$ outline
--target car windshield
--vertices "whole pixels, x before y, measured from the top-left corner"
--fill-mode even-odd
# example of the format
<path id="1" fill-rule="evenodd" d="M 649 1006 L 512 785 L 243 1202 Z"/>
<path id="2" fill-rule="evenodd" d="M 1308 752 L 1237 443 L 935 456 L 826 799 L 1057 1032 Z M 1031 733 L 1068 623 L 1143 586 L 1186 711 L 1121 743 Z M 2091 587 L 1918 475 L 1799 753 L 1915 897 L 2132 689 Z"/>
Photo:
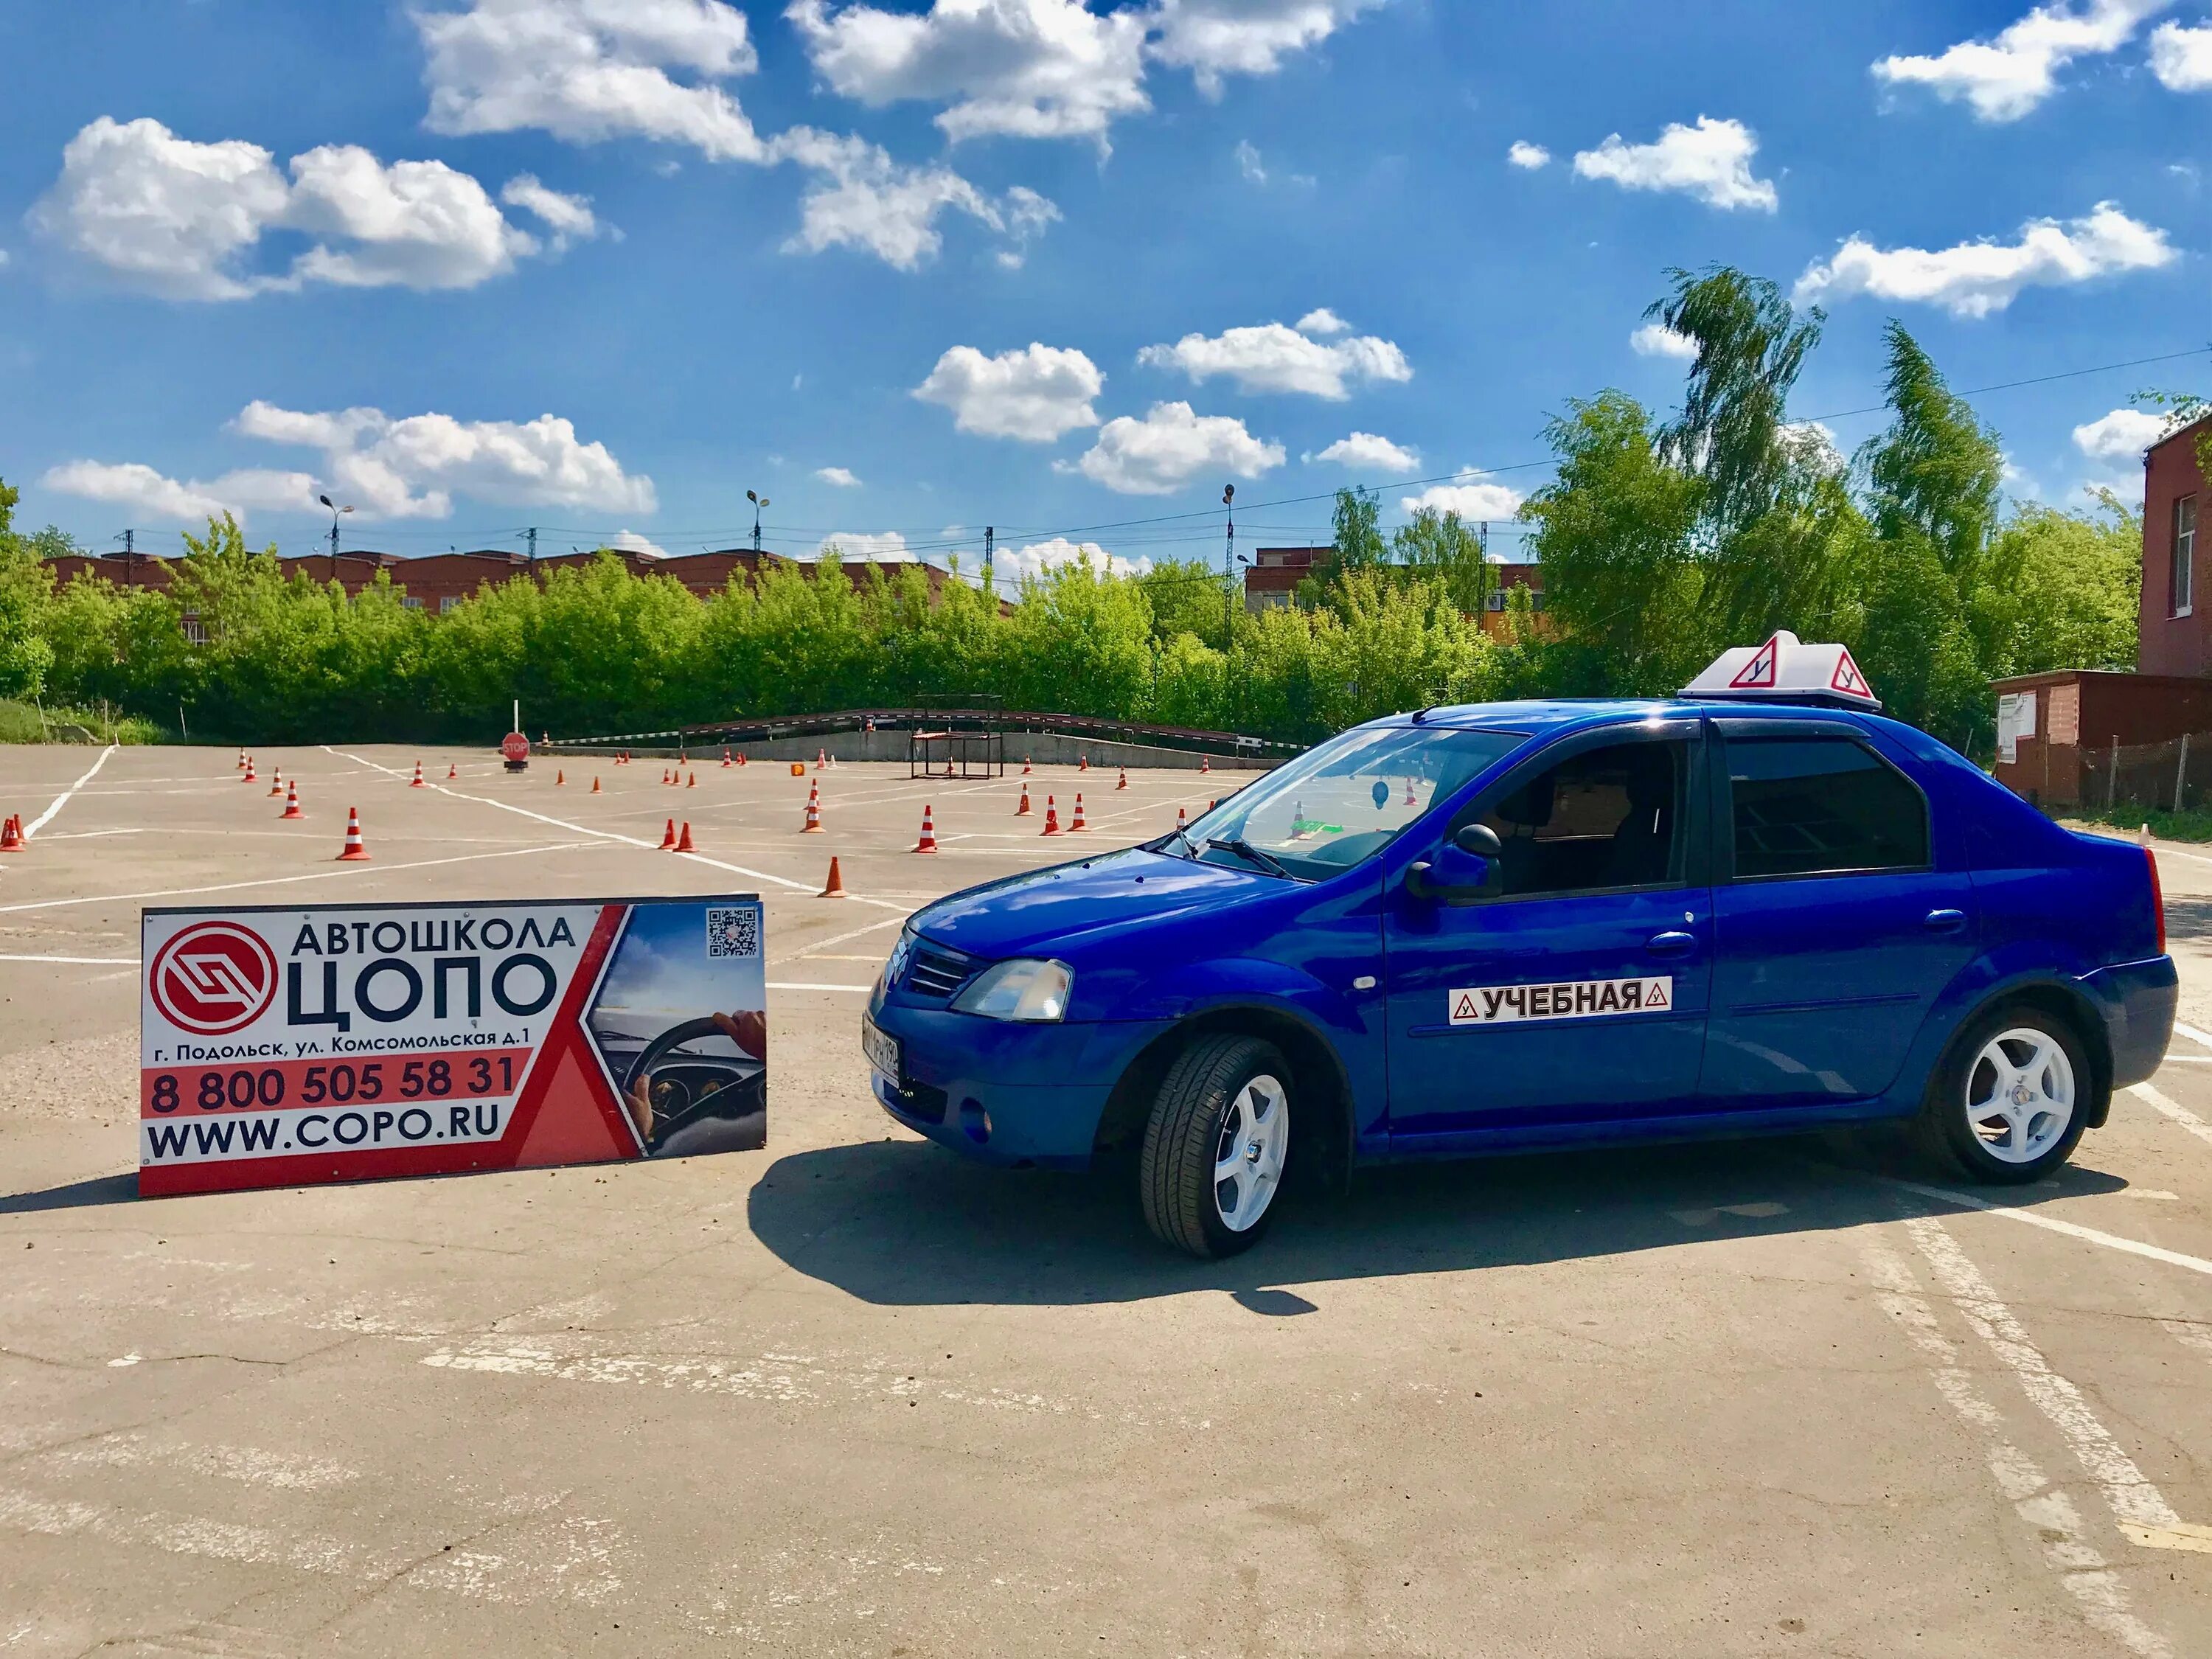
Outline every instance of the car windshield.
<path id="1" fill-rule="evenodd" d="M 1179 834 L 1152 844 L 1155 850 L 1304 881 L 1323 880 L 1377 853 L 1442 796 L 1449 795 L 1523 744 L 1526 734 L 1502 731 L 1413 726 L 1356 729 L 1321 745 L 1242 788 Z"/>

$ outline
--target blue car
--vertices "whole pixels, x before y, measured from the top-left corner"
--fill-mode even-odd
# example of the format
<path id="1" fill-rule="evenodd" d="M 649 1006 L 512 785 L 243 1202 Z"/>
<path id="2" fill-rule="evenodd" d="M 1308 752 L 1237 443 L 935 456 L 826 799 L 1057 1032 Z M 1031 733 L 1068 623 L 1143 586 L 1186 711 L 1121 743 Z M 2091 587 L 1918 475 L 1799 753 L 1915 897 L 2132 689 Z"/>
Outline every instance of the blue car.
<path id="1" fill-rule="evenodd" d="M 1925 1152 L 1986 1182 L 2027 1182 L 2052 1171 L 2106 1115 L 2112 1089 L 2151 1076 L 2168 1045 L 2178 996 L 2155 867 L 2146 848 L 2063 830 L 1919 730 L 1869 713 L 1856 698 L 1534 702 L 1430 708 L 1355 727 L 1251 784 L 1167 837 L 963 890 L 915 915 L 875 986 L 862 1033 L 879 1102 L 899 1123 L 969 1158 L 1014 1167 L 1133 1166 L 1145 1217 L 1161 1240 L 1203 1258 L 1249 1249 L 1270 1223 L 1286 1179 L 1340 1188 L 1355 1168 L 1405 1160 L 1906 1121 Z"/>

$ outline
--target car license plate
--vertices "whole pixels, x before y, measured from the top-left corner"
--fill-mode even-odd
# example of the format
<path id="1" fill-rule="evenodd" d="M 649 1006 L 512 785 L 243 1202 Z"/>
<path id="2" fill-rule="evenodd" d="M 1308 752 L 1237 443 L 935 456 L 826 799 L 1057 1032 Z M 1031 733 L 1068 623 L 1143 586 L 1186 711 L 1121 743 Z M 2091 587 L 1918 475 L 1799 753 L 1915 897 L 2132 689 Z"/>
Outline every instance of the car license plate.
<path id="1" fill-rule="evenodd" d="M 862 1033 L 862 1046 L 866 1057 L 874 1069 L 896 1084 L 902 1082 L 901 1045 L 898 1039 L 882 1031 L 864 1014 Z"/>

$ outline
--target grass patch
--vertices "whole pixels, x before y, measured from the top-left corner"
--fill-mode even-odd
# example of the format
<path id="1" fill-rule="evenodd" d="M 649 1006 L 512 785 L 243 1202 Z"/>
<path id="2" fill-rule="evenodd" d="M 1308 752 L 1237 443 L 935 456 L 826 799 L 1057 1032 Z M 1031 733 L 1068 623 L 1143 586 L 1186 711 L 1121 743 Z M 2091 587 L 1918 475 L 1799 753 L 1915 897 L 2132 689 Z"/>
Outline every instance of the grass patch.
<path id="1" fill-rule="evenodd" d="M 170 742 L 170 734 L 149 720 L 121 714 L 111 708 L 95 709 L 40 707 L 0 698 L 0 744 L 64 743 L 137 745 Z"/>
<path id="2" fill-rule="evenodd" d="M 2212 842 L 2212 809 L 2188 809 L 2178 811 L 2154 807 L 2124 803 L 2112 809 L 2082 807 L 2068 813 L 2068 817 L 2089 827 L 2134 834 L 2146 823 L 2155 838 L 2185 842 Z"/>

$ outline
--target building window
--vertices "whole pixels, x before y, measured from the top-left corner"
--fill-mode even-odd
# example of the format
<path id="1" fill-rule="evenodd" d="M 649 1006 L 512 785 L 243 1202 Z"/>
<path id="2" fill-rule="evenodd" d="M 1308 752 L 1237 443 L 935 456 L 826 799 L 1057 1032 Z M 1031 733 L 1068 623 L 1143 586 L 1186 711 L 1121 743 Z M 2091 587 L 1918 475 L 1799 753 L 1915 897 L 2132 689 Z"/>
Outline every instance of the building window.
<path id="1" fill-rule="evenodd" d="M 441 613 L 452 611 L 464 603 L 464 596 L 447 595 L 441 598 L 439 609 Z"/>
<path id="2" fill-rule="evenodd" d="M 180 617 L 180 629 L 187 642 L 203 647 L 209 642 L 209 634 L 200 617 L 197 612 L 186 612 Z"/>
<path id="3" fill-rule="evenodd" d="M 404 608 L 413 610 L 420 610 L 423 608 L 423 601 L 419 598 L 410 594 L 403 596 L 402 601 Z"/>
<path id="4" fill-rule="evenodd" d="M 2181 498 L 2174 503 L 2171 575 L 2172 615 L 2178 617 L 2191 614 L 2193 589 L 2193 556 L 2197 520 L 2197 499 L 2193 496 Z"/>

